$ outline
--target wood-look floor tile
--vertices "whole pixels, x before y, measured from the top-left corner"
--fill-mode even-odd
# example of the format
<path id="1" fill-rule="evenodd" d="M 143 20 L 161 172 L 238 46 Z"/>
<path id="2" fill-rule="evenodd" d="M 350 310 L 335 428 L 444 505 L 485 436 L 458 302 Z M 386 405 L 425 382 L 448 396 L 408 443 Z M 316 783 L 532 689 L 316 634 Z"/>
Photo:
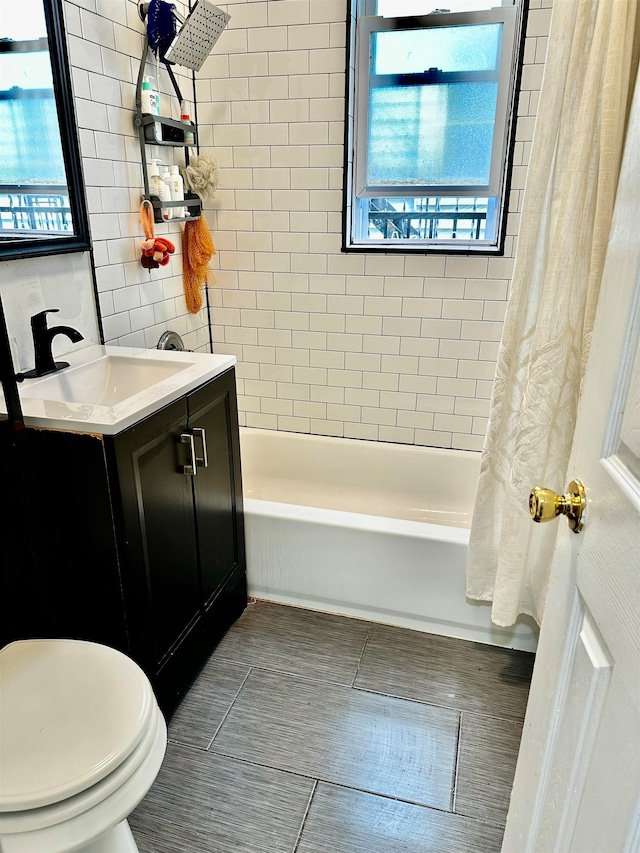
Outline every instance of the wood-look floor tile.
<path id="1" fill-rule="evenodd" d="M 183 698 L 173 715 L 168 728 L 168 736 L 171 740 L 206 750 L 210 742 L 241 687 L 249 671 L 249 667 L 210 657 L 197 678 Z"/>
<path id="2" fill-rule="evenodd" d="M 253 765 L 179 745 L 169 744 L 164 763 L 152 788 L 130 817 L 129 823 L 141 853 L 292 853 L 313 788 L 313 781 L 276 770 Z"/>
<path id="3" fill-rule="evenodd" d="M 360 688 L 491 716 L 522 720 L 525 712 L 534 658 L 532 653 L 508 649 L 404 629 L 373 624 L 354 685 Z"/>
<path id="4" fill-rule="evenodd" d="M 450 809 L 459 721 L 458 712 L 365 692 L 346 687 L 253 669 L 209 748 L 214 751 L 331 782 L 445 809 Z"/>
<path id="5" fill-rule="evenodd" d="M 458 813 L 503 824 L 506 820 L 523 725 L 518 722 L 476 716 L 472 714 L 463 713 L 462 717 L 460 751 L 454 810 Z"/>
<path id="6" fill-rule="evenodd" d="M 369 630 L 370 622 L 283 605 L 259 601 L 250 604 L 222 640 L 215 652 L 216 656 L 244 664 L 351 685 Z"/>
<path id="7" fill-rule="evenodd" d="M 503 831 L 501 827 L 491 826 L 469 818 L 354 790 L 319 782 L 315 792 L 296 853 L 496 853 L 500 850 Z"/>

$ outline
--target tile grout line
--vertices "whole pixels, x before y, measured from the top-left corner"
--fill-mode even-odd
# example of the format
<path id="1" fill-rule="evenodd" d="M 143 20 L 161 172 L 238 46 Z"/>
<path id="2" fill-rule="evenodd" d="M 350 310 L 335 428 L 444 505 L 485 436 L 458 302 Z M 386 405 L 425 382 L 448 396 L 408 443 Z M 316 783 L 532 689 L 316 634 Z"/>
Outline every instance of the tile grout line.
<path id="1" fill-rule="evenodd" d="M 440 704 L 432 700 L 407 696 L 366 687 L 352 685 L 353 689 L 362 693 L 366 693 L 418 704 L 437 709 L 454 712 L 459 714 L 466 713 L 482 719 L 494 720 L 498 722 L 523 726 L 524 722 L 524 718 L 501 717 L 491 713 L 459 708 L 452 705 Z M 308 680 L 318 680 L 309 678 Z"/>
<path id="2" fill-rule="evenodd" d="M 369 622 L 367 633 L 363 645 L 358 661 L 356 665 L 355 672 L 350 686 L 355 690 L 355 682 L 358 676 L 359 671 L 361 663 L 369 641 L 373 628 L 373 622 Z"/>
<path id="3" fill-rule="evenodd" d="M 453 776 L 452 785 L 450 805 L 452 814 L 457 813 L 455 812 L 457 793 L 457 788 L 459 776 L 459 771 L 461 758 L 462 736 L 462 729 L 463 711 L 460 709 L 459 714 L 456 754 L 456 759 Z"/>
<path id="4" fill-rule="evenodd" d="M 218 725 L 205 750 L 207 752 L 209 751 L 217 735 L 232 709 L 253 668 L 250 666 L 233 699 L 230 704 L 222 719 Z"/>
<path id="5" fill-rule="evenodd" d="M 309 813 L 319 780 L 314 778 L 314 782 L 301 823 L 293 848 L 292 853 L 294 853 L 298 850 L 301 839 Z"/>
<path id="6" fill-rule="evenodd" d="M 218 658 L 218 660 L 235 665 L 240 666 L 248 667 L 253 671 L 273 674 L 290 678 L 294 678 L 313 683 L 324 684 L 347 688 L 353 687 L 352 682 L 336 680 L 316 674 L 311 675 L 265 665 L 253 664 L 240 660 L 235 660 L 231 658 Z M 354 688 L 363 692 L 377 693 L 377 691 L 370 691 L 360 688 Z M 392 698 L 406 698 L 404 697 L 395 697 L 391 694 L 387 694 Z M 377 694 L 380 695 L 388 695 L 386 694 Z"/>

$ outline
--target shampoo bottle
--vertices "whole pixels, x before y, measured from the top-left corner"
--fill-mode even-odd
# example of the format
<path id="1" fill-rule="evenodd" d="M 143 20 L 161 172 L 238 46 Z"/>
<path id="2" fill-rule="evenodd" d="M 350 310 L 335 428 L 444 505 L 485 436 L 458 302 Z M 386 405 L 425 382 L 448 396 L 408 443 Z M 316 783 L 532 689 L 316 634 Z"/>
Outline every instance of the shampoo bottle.
<path id="1" fill-rule="evenodd" d="M 195 145 L 194 123 L 190 120 L 190 116 L 185 110 L 184 106 L 182 106 L 181 115 L 181 122 L 184 127 L 184 144 L 187 146 L 191 146 Z"/>
<path id="2" fill-rule="evenodd" d="M 169 185 L 160 177 L 159 160 L 155 159 L 150 161 L 149 170 L 149 183 L 150 195 L 156 196 L 162 201 L 171 201 L 171 193 Z M 162 208 L 162 215 L 164 219 L 170 219 L 170 208 Z"/>
<path id="3" fill-rule="evenodd" d="M 158 116 L 161 114 L 160 107 L 160 97 L 159 92 L 155 91 L 151 82 L 153 78 L 145 76 L 142 85 L 142 112 Z"/>
<path id="4" fill-rule="evenodd" d="M 170 177 L 170 181 L 172 200 L 175 201 L 180 201 L 184 200 L 184 182 L 177 165 L 172 165 L 169 167 Z M 178 207 L 173 209 L 174 217 L 186 217 L 190 211 L 185 207 Z"/>

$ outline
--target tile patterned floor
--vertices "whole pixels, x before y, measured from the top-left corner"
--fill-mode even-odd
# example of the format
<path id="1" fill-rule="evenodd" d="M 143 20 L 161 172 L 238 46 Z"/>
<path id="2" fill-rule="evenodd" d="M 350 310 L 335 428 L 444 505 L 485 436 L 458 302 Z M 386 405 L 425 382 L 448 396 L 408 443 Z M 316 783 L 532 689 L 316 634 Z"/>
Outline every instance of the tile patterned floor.
<path id="1" fill-rule="evenodd" d="M 265 602 L 253 602 L 222 640 L 170 721 L 167 755 L 154 786 L 129 820 L 141 853 L 408 853 L 492 853 L 500 849 L 533 663 L 534 655 Z"/>

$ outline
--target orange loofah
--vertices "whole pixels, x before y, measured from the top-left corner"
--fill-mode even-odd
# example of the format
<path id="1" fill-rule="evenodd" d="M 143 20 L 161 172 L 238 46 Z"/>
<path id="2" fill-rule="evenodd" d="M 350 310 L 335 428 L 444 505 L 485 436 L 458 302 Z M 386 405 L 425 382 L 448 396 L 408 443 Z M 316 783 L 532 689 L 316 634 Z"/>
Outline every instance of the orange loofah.
<path id="1" fill-rule="evenodd" d="M 216 252 L 212 237 L 205 219 L 202 215 L 199 219 L 186 221 L 183 233 L 182 245 L 183 261 L 183 280 L 186 303 L 190 313 L 198 313 L 202 306 L 202 290 L 205 285 L 215 284 L 215 278 L 212 270 L 207 267 L 211 258 Z"/>

